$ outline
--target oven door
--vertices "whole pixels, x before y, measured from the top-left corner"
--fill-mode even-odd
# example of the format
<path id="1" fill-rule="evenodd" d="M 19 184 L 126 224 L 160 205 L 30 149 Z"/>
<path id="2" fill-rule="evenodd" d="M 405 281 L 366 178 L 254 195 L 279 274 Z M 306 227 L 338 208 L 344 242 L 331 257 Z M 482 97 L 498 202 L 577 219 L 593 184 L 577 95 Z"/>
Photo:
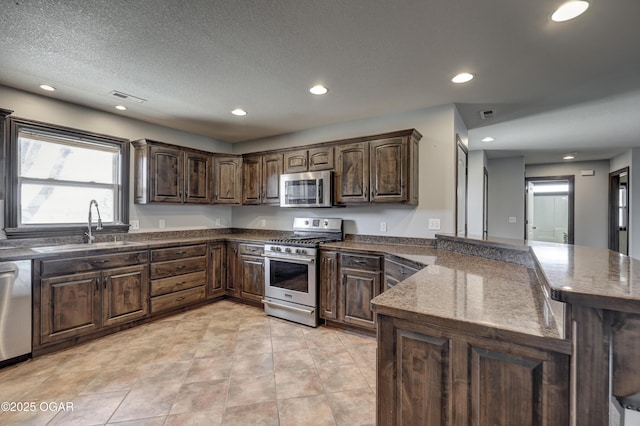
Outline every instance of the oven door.
<path id="1" fill-rule="evenodd" d="M 265 255 L 265 296 L 285 301 L 304 305 L 315 308 L 317 299 L 316 282 L 317 281 L 316 270 L 315 257 L 293 256 L 282 257 Z"/>

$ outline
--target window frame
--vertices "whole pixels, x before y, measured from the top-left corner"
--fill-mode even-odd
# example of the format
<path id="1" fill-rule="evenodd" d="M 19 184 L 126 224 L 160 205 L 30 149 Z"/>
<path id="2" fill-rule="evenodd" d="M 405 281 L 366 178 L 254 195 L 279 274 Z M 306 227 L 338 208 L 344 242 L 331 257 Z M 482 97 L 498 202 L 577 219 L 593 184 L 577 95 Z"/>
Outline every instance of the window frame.
<path id="1" fill-rule="evenodd" d="M 15 117 L 7 117 L 5 152 L 6 169 L 5 182 L 5 232 L 8 239 L 81 235 L 87 230 L 87 225 L 72 224 L 36 225 L 20 226 L 19 220 L 20 212 L 19 187 L 21 180 L 18 175 L 20 170 L 19 157 L 18 136 L 21 131 L 39 133 L 90 144 L 110 145 L 118 148 L 121 158 L 120 182 L 119 189 L 115 202 L 116 206 L 116 213 L 120 217 L 112 224 L 105 224 L 103 230 L 97 233 L 128 233 L 129 225 L 130 151 L 130 140 L 47 123 Z"/>

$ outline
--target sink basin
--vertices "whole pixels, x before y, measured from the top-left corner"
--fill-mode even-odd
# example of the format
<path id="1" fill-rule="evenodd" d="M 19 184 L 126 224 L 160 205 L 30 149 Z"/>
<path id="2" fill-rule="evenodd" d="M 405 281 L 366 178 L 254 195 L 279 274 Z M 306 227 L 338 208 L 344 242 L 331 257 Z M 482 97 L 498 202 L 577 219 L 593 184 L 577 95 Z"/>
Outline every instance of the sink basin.
<path id="1" fill-rule="evenodd" d="M 89 244 L 85 243 L 71 244 L 51 246 L 37 247 L 32 248 L 32 250 L 41 253 L 77 251 L 103 249 L 115 248 L 127 246 L 135 246 L 140 245 L 140 243 L 129 241 L 115 241 L 113 242 L 102 242 Z"/>

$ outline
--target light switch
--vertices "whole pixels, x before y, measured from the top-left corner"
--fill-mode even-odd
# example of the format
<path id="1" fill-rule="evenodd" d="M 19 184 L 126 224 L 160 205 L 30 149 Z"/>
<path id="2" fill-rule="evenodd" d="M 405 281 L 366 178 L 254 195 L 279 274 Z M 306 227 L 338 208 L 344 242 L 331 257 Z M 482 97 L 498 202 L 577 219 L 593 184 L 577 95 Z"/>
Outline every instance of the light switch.
<path id="1" fill-rule="evenodd" d="M 429 220 L 428 226 L 429 230 L 440 230 L 440 219 L 432 219 L 434 218 L 430 219 Z"/>
<path id="2" fill-rule="evenodd" d="M 130 220 L 130 229 L 133 230 L 139 230 L 139 220 Z"/>
<path id="3" fill-rule="evenodd" d="M 515 224 L 516 222 L 516 217 L 509 217 L 509 223 L 511 224 Z"/>
<path id="4" fill-rule="evenodd" d="M 383 232 L 387 232 L 387 222 L 383 222 L 385 221 L 381 222 L 380 223 L 380 231 Z"/>
<path id="5" fill-rule="evenodd" d="M 165 229 L 165 220 L 163 219 L 159 219 L 159 228 L 163 229 L 164 227 Z"/>

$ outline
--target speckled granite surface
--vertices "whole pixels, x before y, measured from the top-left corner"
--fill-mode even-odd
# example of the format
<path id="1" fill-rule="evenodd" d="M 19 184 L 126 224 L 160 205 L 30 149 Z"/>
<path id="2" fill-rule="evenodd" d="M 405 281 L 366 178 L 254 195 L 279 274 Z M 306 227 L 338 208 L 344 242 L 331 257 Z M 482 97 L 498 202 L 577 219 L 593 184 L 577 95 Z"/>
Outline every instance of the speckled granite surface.
<path id="1" fill-rule="evenodd" d="M 508 244 L 511 240 L 504 239 L 491 241 L 462 238 L 450 235 L 438 235 L 437 243 L 436 245 L 439 250 L 443 250 L 466 254 L 521 265 L 532 268 L 534 267 L 534 261 L 530 254 L 528 247 L 516 242 L 512 245 Z"/>
<path id="2" fill-rule="evenodd" d="M 432 264 L 436 261 L 437 251 L 434 247 L 426 246 L 414 246 L 394 244 L 376 244 L 369 242 L 364 242 L 351 240 L 347 241 L 335 242 L 322 244 L 322 249 L 349 250 L 364 253 L 380 254 L 382 255 L 387 254 L 406 259 L 424 265 Z"/>

